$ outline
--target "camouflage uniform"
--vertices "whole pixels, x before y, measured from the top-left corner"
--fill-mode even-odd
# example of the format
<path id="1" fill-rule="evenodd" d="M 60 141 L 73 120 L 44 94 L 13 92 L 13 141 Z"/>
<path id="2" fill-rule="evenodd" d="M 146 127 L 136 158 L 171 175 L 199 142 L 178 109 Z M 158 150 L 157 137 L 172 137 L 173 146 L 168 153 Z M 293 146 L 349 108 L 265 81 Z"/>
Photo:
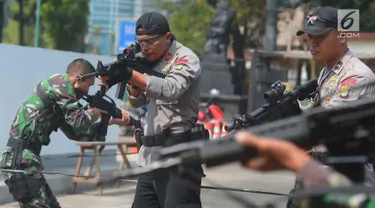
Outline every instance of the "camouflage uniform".
<path id="1" fill-rule="evenodd" d="M 349 208 L 366 208 L 375 207 L 375 194 L 368 194 L 360 193 L 356 194 L 344 193 L 328 193 L 324 195 L 317 197 L 304 198 L 299 201 L 299 208 L 306 208 L 317 207 L 322 208 L 326 207 Z M 351 181 L 343 175 L 337 172 L 333 171 L 329 168 L 326 168 L 320 164 L 314 161 L 312 161 L 303 168 L 299 173 L 299 177 L 301 177 L 302 185 L 304 188 L 325 187 L 347 187 L 352 185 Z"/>
<path id="2" fill-rule="evenodd" d="M 77 100 L 77 95 L 72 84 L 68 78 L 68 74 L 57 74 L 47 78 L 40 82 L 33 91 L 26 99 L 21 106 L 18 111 L 11 127 L 9 141 L 0 158 L 0 169 L 13 169 L 29 171 L 43 171 L 43 165 L 39 155 L 42 145 L 48 145 L 50 142 L 50 134 L 59 128 L 68 138 L 77 141 L 90 140 L 94 137 L 99 125 L 91 121 L 91 114 L 83 109 L 81 104 Z M 16 201 L 20 202 L 20 207 L 60 207 L 60 206 L 50 189 L 43 175 L 39 173 L 18 173 L 2 172 L 2 176 L 8 186 Z M 21 197 L 15 195 L 17 191 L 24 191 L 29 188 L 29 193 L 23 193 L 28 196 Z M 22 184 L 22 180 L 28 181 Z M 25 186 L 25 183 L 27 188 L 21 188 Z M 20 143 L 23 147 L 19 147 Z M 31 186 L 29 182 L 33 183 Z"/>

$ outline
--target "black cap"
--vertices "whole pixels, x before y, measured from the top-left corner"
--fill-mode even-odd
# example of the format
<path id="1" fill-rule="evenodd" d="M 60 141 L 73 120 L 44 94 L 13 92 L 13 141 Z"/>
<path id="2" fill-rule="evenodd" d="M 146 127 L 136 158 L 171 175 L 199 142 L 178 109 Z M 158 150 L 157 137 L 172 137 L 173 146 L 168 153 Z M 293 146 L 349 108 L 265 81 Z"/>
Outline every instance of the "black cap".
<path id="1" fill-rule="evenodd" d="M 157 12 L 150 12 L 143 15 L 137 20 L 136 25 L 136 35 L 163 35 L 169 32 L 170 32 L 170 30 L 168 22 L 166 18 L 161 14 Z M 137 30 L 141 28 L 144 30 Z"/>
<path id="2" fill-rule="evenodd" d="M 337 28 L 337 16 L 338 10 L 335 8 L 328 6 L 323 6 L 325 7 L 321 7 L 306 17 L 305 22 L 305 26 L 295 34 L 299 36 L 305 33 L 315 36 L 319 36 L 324 34 L 333 28 Z"/>

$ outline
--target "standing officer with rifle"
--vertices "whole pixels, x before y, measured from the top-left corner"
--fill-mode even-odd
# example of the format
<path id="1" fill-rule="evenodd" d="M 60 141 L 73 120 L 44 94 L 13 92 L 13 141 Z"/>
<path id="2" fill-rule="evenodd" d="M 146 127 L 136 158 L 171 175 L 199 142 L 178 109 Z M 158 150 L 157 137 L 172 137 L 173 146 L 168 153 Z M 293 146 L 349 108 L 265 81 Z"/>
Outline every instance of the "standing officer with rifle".
<path id="1" fill-rule="evenodd" d="M 50 142 L 50 134 L 59 128 L 69 139 L 79 141 L 92 141 L 104 139 L 100 135 L 101 122 L 96 122 L 101 115 L 107 114 L 107 112 L 94 108 L 90 108 L 86 111 L 78 101 L 82 97 L 87 96 L 89 89 L 94 83 L 96 77 L 89 77 L 83 80 L 77 79 L 77 76 L 82 76 L 95 72 L 95 68 L 86 60 L 82 59 L 76 59 L 69 64 L 65 73 L 60 74 L 56 74 L 43 80 L 39 83 L 31 94 L 27 97 L 18 111 L 11 127 L 9 139 L 0 159 L 0 167 L 2 176 L 4 180 L 15 200 L 19 202 L 20 207 L 38 207 L 59 208 L 60 206 L 47 183 L 45 177 L 40 172 L 30 173 L 26 171 L 43 171 L 43 166 L 40 155 L 41 149 L 43 145 L 47 146 Z M 123 123 L 129 120 L 128 114 L 122 110 Z M 110 120 L 109 123 L 119 123 L 118 120 Z"/>
<path id="2" fill-rule="evenodd" d="M 142 144 L 138 154 L 138 165 L 145 166 L 156 159 L 150 151 L 159 146 L 168 146 L 200 139 L 208 138 L 208 132 L 204 130 L 203 126 L 196 126 L 198 114 L 200 95 L 200 81 L 201 71 L 199 58 L 188 48 L 179 43 L 171 33 L 167 19 L 160 13 L 153 12 L 142 15 L 136 22 L 136 40 L 146 61 L 154 64 L 149 70 L 160 72 L 166 75 L 165 78 L 150 76 L 150 73 L 143 74 L 126 66 L 113 66 L 106 77 L 102 75 L 102 79 L 109 87 L 124 80 L 128 81 L 129 100 L 133 107 L 139 107 L 147 103 L 147 113 L 144 118 Z M 187 168 L 187 173 L 180 174 L 173 168 L 159 171 L 154 174 L 146 174 L 139 176 L 134 201 L 134 208 L 145 208 L 160 207 L 167 208 L 182 207 L 201 208 L 200 189 L 203 172 L 201 165 Z M 192 177 L 196 174 L 200 177 Z M 196 173 L 190 175 L 188 172 Z"/>
<path id="3" fill-rule="evenodd" d="M 324 62 L 325 67 L 322 69 L 318 79 L 317 93 L 315 97 L 299 102 L 301 110 L 307 110 L 319 106 L 326 108 L 330 108 L 345 105 L 349 102 L 364 97 L 374 95 L 375 90 L 375 86 L 371 85 L 366 86 L 365 85 L 375 81 L 375 75 L 370 68 L 355 56 L 347 46 L 347 40 L 342 32 L 338 31 L 338 24 L 341 24 L 346 19 L 338 20 L 338 9 L 326 6 L 318 9 L 306 17 L 305 26 L 296 33 L 297 37 L 306 33 L 307 37 L 308 47 L 315 61 L 319 61 Z M 313 148 L 313 155 L 321 157 L 323 152 L 317 148 Z M 366 179 L 368 182 L 373 180 L 371 177 Z M 358 86 L 365 86 L 357 89 L 352 89 Z M 372 174 L 372 171 L 368 171 L 368 174 Z"/>
<path id="4" fill-rule="evenodd" d="M 297 32 L 297 37 L 306 33 L 308 40 L 308 47 L 315 61 L 324 62 L 325 67 L 322 70 L 318 79 L 318 95 L 313 99 L 306 100 L 301 103 L 301 109 L 308 109 L 319 105 L 325 108 L 339 106 L 362 97 L 373 95 L 375 91 L 375 86 L 367 86 L 358 90 L 352 90 L 353 87 L 367 84 L 375 81 L 375 75 L 370 68 L 355 56 L 347 46 L 347 39 L 342 35 L 343 33 L 337 30 L 339 22 L 337 17 L 338 9 L 327 6 L 318 9 L 311 14 L 307 16 L 305 26 Z M 346 21 L 344 19 L 339 21 Z"/>

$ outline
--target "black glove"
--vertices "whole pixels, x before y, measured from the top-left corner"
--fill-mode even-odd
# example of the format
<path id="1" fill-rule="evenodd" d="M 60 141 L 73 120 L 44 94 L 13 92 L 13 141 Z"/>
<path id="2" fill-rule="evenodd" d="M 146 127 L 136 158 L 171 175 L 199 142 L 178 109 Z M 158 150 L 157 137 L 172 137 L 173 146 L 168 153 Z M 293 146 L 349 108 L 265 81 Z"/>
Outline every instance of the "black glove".
<path id="1" fill-rule="evenodd" d="M 112 86 L 117 84 L 125 80 L 127 81 L 131 79 L 132 78 L 133 70 L 131 68 L 120 62 L 116 62 L 116 63 L 110 65 L 108 69 L 104 73 L 102 76 L 108 76 L 108 80 L 109 79 L 107 82 L 108 88 L 112 87 Z"/>

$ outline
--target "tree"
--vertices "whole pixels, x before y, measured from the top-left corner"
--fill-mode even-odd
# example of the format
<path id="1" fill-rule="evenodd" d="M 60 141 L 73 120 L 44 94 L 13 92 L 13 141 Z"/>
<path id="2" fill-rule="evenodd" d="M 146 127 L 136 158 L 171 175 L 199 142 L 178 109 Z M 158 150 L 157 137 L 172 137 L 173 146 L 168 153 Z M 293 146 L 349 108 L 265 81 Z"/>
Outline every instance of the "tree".
<path id="1" fill-rule="evenodd" d="M 216 5 L 219 0 L 197 0 L 195 1 L 183 0 L 178 3 L 167 2 L 161 3 L 161 0 L 154 0 L 155 3 L 170 12 L 171 12 L 168 17 L 169 21 L 175 21 L 172 26 L 176 29 L 172 31 L 178 34 L 180 29 L 182 33 L 189 34 L 189 35 L 194 33 L 192 31 L 197 30 L 195 34 L 200 34 L 199 37 L 203 37 L 201 41 L 202 44 L 198 54 L 202 55 L 206 32 L 206 28 L 209 24 L 213 16 Z M 236 13 L 236 17 L 233 23 L 233 32 L 232 30 L 233 39 L 237 40 L 237 44 L 243 47 L 259 47 L 262 45 L 262 41 L 264 28 L 264 22 L 266 7 L 264 0 L 228 0 L 228 1 Z M 176 37 L 181 41 L 191 41 L 191 39 L 182 39 L 178 36 Z M 183 42 L 184 44 L 189 46 L 191 43 Z M 203 29 L 199 26 L 195 26 L 203 24 Z M 192 15 L 188 17 L 184 17 L 188 14 Z M 186 27 L 178 25 L 182 24 L 186 26 Z M 185 30 L 189 26 L 190 26 L 189 30 Z M 183 19 L 177 19 L 179 18 L 185 18 Z M 177 27 L 174 27 L 175 23 Z M 184 31 L 190 31 L 187 33 Z"/>
<path id="2" fill-rule="evenodd" d="M 186 46 L 192 49 L 196 54 L 201 55 L 203 54 L 203 47 L 205 42 L 206 30 L 207 25 L 209 24 L 212 18 L 214 13 L 214 9 L 210 5 L 206 4 L 199 4 L 199 2 L 188 0 L 183 0 L 177 3 L 167 2 L 163 2 L 160 0 L 156 0 L 152 2 L 156 5 L 160 6 L 168 12 L 168 19 L 172 33 L 176 36 L 177 40 Z"/>
<path id="3" fill-rule="evenodd" d="M 263 38 L 265 30 L 265 26 L 267 11 L 266 9 L 267 5 L 265 0 L 227 0 L 236 13 L 236 18 L 233 23 L 232 32 L 232 40 L 237 40 L 238 44 L 242 45 L 246 48 L 262 48 L 263 44 Z M 300 5 L 301 0 L 276 0 L 278 9 L 283 8 L 294 8 Z M 220 0 L 206 0 L 207 3 L 214 7 Z M 277 10 L 271 12 L 278 12 Z"/>
<path id="4" fill-rule="evenodd" d="M 5 42 L 14 44 L 31 46 L 33 43 L 34 37 L 33 39 L 35 20 L 36 0 L 9 0 L 8 2 L 11 6 L 11 19 L 8 27 L 4 29 Z M 49 0 L 42 0 L 42 5 Z"/>
<path id="5" fill-rule="evenodd" d="M 84 40 L 88 27 L 89 4 L 89 0 L 55 0 L 53 1 L 49 1 L 43 5 L 41 17 L 42 21 L 42 25 L 44 29 L 43 35 L 43 39 L 46 40 L 46 44 L 51 48 L 59 50 L 63 50 L 80 52 L 84 52 L 85 46 Z"/>
<path id="6" fill-rule="evenodd" d="M 89 0 L 81 0 L 77 1 L 73 0 L 42 0 L 41 10 L 40 41 L 40 46 L 46 48 L 51 48 L 61 50 L 67 50 L 71 51 L 84 52 L 85 44 L 84 39 L 88 26 L 88 22 L 87 18 L 89 14 L 89 10 L 88 6 Z M 4 42 L 6 43 L 22 45 L 28 46 L 32 46 L 34 41 L 36 0 L 9 0 L 11 7 L 11 14 L 12 18 L 7 28 L 4 29 Z"/>
<path id="7" fill-rule="evenodd" d="M 232 23 L 231 31 L 230 31 L 234 55 L 236 59 L 236 65 L 232 71 L 236 81 L 236 83 L 241 83 L 245 76 L 244 73 L 245 66 L 244 57 L 244 48 L 247 47 L 257 48 L 262 46 L 264 26 L 265 12 L 266 6 L 264 0 L 228 0 L 228 2 L 234 10 L 236 14 L 236 16 Z M 199 55 L 203 55 L 203 50 L 206 39 L 206 35 L 207 27 L 212 20 L 218 0 L 203 0 L 189 1 L 181 0 L 178 4 L 169 2 L 161 4 L 159 0 L 158 3 L 165 9 L 170 12 L 169 19 L 173 33 L 176 34 L 178 40 L 195 51 Z M 239 94 L 243 93 L 241 88 L 236 89 L 236 93 Z"/>

